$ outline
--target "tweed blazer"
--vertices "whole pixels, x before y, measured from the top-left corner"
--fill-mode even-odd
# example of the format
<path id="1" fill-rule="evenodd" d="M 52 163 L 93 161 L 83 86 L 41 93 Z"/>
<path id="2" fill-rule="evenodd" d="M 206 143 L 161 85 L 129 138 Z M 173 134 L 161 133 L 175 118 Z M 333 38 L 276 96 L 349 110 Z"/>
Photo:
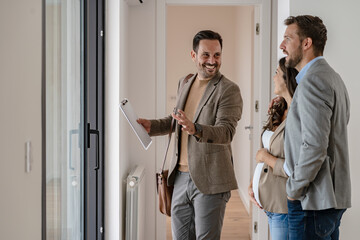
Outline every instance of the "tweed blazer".
<path id="1" fill-rule="evenodd" d="M 344 83 L 338 73 L 336 73 L 324 59 L 319 59 L 311 65 L 307 72 L 301 80 L 294 94 L 290 109 L 288 113 L 285 134 L 285 161 L 290 173 L 287 183 L 286 189 L 289 197 L 300 200 L 304 210 L 319 210 L 331 208 L 342 209 L 351 207 L 351 194 L 349 160 L 347 128 L 350 115 L 350 105 L 347 90 Z"/>
<path id="2" fill-rule="evenodd" d="M 277 158 L 274 169 L 265 163 L 264 163 L 260 177 L 259 184 L 259 198 L 264 210 L 275 213 L 282 213 L 284 214 L 288 212 L 287 206 L 286 183 L 288 177 L 283 168 L 284 160 L 285 162 L 284 145 L 284 139 L 285 119 L 277 128 L 274 132 L 270 139 L 269 147 L 268 151 Z M 261 148 L 264 147 L 261 140 Z"/>
<path id="3" fill-rule="evenodd" d="M 200 101 L 192 121 L 198 123 L 202 128 L 202 137 L 198 138 L 188 134 L 188 167 L 192 180 L 201 193 L 208 194 L 214 194 L 229 191 L 237 188 L 237 184 L 233 167 L 233 159 L 231 147 L 231 142 L 235 134 L 237 123 L 241 117 L 243 103 L 239 87 L 224 76 L 219 73 L 210 80 Z M 168 185 L 173 185 L 178 162 L 179 161 L 180 147 L 181 126 L 176 123 L 175 130 L 175 146 L 169 170 Z M 172 117 L 170 115 L 162 119 L 151 120 L 151 126 L 150 135 L 155 136 L 169 134 Z M 176 108 L 183 110 L 192 84 L 196 78 L 196 74 L 183 86 L 183 90 L 179 89 L 184 77 L 179 82 L 177 101 Z"/>

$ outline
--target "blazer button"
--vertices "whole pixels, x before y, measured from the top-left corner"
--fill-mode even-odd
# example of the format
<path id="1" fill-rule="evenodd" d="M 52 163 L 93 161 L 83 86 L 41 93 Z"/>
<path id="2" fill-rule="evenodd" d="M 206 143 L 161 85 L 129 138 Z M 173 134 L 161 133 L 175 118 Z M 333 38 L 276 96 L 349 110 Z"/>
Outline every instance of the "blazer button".
<path id="1" fill-rule="evenodd" d="M 265 167 L 264 172 L 267 173 L 268 171 L 267 167 L 266 169 Z"/>

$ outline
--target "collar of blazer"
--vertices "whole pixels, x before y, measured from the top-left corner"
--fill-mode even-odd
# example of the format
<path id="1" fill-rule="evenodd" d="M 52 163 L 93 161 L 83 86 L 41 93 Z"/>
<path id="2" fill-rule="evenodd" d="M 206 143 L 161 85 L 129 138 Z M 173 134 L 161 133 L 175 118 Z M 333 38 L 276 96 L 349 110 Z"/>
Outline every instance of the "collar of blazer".
<path id="1" fill-rule="evenodd" d="M 193 122 L 195 122 L 198 117 L 200 113 L 202 108 L 210 97 L 216 88 L 218 84 L 223 76 L 219 71 L 209 82 L 201 99 L 197 108 L 196 112 L 194 116 Z M 178 96 L 179 102 L 178 100 L 177 107 L 179 109 L 184 109 L 186 101 L 192 85 L 198 74 L 194 74 L 183 87 L 183 89 L 180 96 Z"/>

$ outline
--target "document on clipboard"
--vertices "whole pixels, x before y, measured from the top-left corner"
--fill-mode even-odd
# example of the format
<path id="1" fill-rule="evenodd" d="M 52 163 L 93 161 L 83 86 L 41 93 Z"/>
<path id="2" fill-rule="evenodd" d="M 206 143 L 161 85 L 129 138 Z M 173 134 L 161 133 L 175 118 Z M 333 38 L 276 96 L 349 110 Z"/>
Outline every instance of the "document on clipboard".
<path id="1" fill-rule="evenodd" d="M 125 117 L 133 130 L 138 138 L 145 149 L 146 150 L 148 149 L 152 142 L 152 140 L 147 132 L 143 126 L 137 122 L 138 117 L 137 116 L 128 99 L 125 98 L 119 105 L 120 108 Z"/>

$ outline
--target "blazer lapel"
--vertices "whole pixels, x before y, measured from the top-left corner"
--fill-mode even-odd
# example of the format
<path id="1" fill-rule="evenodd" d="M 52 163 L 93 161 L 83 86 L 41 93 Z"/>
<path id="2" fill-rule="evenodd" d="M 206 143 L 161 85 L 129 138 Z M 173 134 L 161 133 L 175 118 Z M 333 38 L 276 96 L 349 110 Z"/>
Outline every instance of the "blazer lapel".
<path id="1" fill-rule="evenodd" d="M 176 108 L 179 109 L 184 110 L 184 109 L 188 95 L 190 91 L 190 89 L 193 83 L 196 78 L 197 74 L 195 74 L 183 85 L 182 89 L 179 89 L 178 90 L 178 94 L 177 98 L 178 98 L 176 105 Z M 176 132 L 179 132 L 180 130 L 180 125 L 178 125 L 177 121 L 175 121 L 176 125 Z M 179 88 L 182 84 L 180 82 Z M 185 79 L 181 80 L 184 81 L 184 80 Z"/>
<path id="2" fill-rule="evenodd" d="M 191 87 L 193 83 L 196 78 L 197 74 L 194 74 L 188 81 L 188 82 L 183 85 L 183 88 L 178 90 L 178 100 L 176 106 L 177 109 L 181 109 L 184 110 L 185 104 Z"/>
<path id="3" fill-rule="evenodd" d="M 272 144 L 272 143 L 276 137 L 277 136 L 279 135 L 284 128 L 285 126 L 286 118 L 277 128 L 273 134 L 270 139 L 269 146 L 273 145 Z"/>
<path id="4" fill-rule="evenodd" d="M 222 77 L 222 73 L 221 75 L 220 72 L 213 78 L 212 78 L 208 84 L 204 93 L 200 101 L 193 119 L 193 122 L 197 122 L 196 121 L 203 107 L 207 102 L 208 100 L 215 90 L 218 84 Z"/>

